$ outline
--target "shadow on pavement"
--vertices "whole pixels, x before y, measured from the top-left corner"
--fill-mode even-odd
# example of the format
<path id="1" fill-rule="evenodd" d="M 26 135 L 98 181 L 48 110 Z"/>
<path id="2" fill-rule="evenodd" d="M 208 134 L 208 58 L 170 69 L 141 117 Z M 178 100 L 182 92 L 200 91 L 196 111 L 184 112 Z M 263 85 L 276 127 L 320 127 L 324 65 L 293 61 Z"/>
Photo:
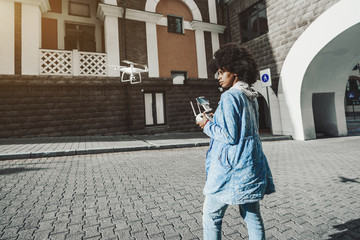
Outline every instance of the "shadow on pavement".
<path id="1" fill-rule="evenodd" d="M 341 182 L 344 183 L 351 182 L 356 183 L 360 183 L 357 179 L 358 179 L 360 178 L 355 178 L 353 179 L 340 176 L 339 177 Z"/>
<path id="2" fill-rule="evenodd" d="M 0 169 L 0 176 L 5 175 L 15 174 L 18 173 L 30 171 L 37 171 L 45 169 L 46 168 L 8 168 L 4 169 Z"/>
<path id="3" fill-rule="evenodd" d="M 335 240 L 356 239 L 360 239 L 360 219 L 354 219 L 356 220 L 352 220 L 340 225 L 338 225 L 332 226 L 342 232 L 330 235 L 328 239 L 329 240 Z"/>

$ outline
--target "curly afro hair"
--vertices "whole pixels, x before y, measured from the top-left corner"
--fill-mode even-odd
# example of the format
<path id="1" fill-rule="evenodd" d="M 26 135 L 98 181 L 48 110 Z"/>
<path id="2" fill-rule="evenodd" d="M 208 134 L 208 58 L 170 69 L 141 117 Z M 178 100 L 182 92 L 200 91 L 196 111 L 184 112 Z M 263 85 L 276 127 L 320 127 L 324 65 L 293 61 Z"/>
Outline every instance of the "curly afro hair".
<path id="1" fill-rule="evenodd" d="M 216 51 L 214 55 L 215 59 L 213 61 L 210 66 L 211 71 L 215 74 L 215 72 L 219 69 L 230 72 L 236 74 L 239 80 L 247 83 L 250 85 L 254 84 L 258 75 L 257 65 L 254 57 L 248 48 L 243 46 L 239 46 L 235 43 L 228 43 L 223 45 L 220 49 Z"/>

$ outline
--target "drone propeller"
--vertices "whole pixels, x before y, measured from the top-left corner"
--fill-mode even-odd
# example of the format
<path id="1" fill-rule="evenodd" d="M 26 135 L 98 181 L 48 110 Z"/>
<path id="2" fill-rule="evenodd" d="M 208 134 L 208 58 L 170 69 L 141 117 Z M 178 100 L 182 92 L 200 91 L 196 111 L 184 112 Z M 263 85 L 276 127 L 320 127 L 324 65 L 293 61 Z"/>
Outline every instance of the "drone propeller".
<path id="1" fill-rule="evenodd" d="M 130 65 L 142 66 L 143 68 L 147 69 L 147 65 L 142 64 L 138 63 L 135 63 L 127 60 L 123 60 L 122 62 Z"/>
<path id="2" fill-rule="evenodd" d="M 142 66 L 146 71 L 148 67 L 146 66 L 148 65 L 135 63 L 135 65 Z"/>
<path id="3" fill-rule="evenodd" d="M 127 60 L 123 60 L 122 62 L 130 65 L 135 63 L 132 62 Z"/>
<path id="4" fill-rule="evenodd" d="M 125 66 L 113 65 L 109 65 L 109 67 L 111 67 L 115 70 L 120 70 L 124 68 L 125 68 Z"/>

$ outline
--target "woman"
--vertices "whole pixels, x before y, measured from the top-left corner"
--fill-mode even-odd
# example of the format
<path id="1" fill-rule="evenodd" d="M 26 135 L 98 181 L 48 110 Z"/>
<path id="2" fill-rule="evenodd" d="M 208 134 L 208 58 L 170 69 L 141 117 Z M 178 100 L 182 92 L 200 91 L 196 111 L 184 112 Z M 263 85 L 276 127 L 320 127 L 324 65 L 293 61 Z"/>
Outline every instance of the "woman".
<path id="1" fill-rule="evenodd" d="M 211 139 L 209 149 L 206 156 L 206 183 L 204 189 L 205 199 L 204 203 L 203 216 L 204 240 L 221 239 L 221 229 L 222 219 L 229 204 L 239 205 L 240 213 L 246 223 L 250 240 L 265 239 L 265 229 L 260 212 L 259 201 L 267 194 L 275 192 L 275 188 L 267 160 L 263 152 L 258 130 L 258 115 L 257 93 L 250 86 L 256 82 L 257 72 L 257 66 L 254 58 L 247 48 L 238 46 L 233 43 L 225 45 L 215 53 L 214 64 L 218 70 L 218 80 L 222 88 L 229 89 L 222 94 L 218 107 L 213 116 L 212 122 L 204 117 L 198 124 Z"/>

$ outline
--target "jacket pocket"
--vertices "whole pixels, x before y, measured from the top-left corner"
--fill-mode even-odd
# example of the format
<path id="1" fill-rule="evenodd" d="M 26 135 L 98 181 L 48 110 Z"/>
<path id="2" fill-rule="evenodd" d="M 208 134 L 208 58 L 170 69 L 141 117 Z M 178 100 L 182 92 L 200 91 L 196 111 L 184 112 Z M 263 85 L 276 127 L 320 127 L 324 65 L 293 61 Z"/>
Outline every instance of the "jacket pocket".
<path id="1" fill-rule="evenodd" d="M 232 167 L 229 161 L 229 157 L 228 154 L 230 145 L 226 145 L 222 150 L 220 154 L 218 159 L 220 163 L 221 166 L 227 169 Z"/>

